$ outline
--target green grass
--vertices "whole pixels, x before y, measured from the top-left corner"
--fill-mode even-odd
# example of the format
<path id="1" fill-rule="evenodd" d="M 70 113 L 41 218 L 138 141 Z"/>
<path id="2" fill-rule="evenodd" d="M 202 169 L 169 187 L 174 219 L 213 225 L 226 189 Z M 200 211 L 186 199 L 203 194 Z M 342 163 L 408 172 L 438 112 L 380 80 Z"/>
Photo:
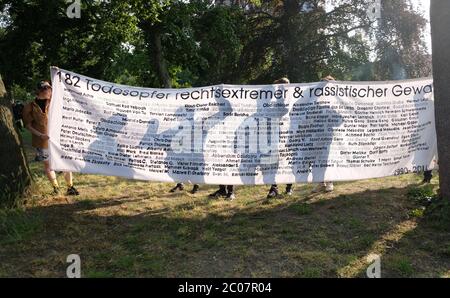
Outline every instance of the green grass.
<path id="1" fill-rule="evenodd" d="M 38 217 L 28 214 L 20 209 L 13 209 L 1 210 L 0 208 L 0 244 L 4 245 L 8 244 L 12 244 L 23 241 L 30 238 L 33 234 L 37 233 L 40 229 L 42 224 L 42 219 Z"/>
<path id="2" fill-rule="evenodd" d="M 41 163 L 30 162 L 30 167 L 36 180 L 34 190 L 22 208 L 0 211 L 0 277 L 65 277 L 67 255 L 75 253 L 81 255 L 82 277 L 357 277 L 364 277 L 367 267 L 366 256 L 375 253 L 381 255 L 382 277 L 437 277 L 450 275 L 450 261 L 449 204 L 436 200 L 437 176 L 429 186 L 419 185 L 423 177 L 414 174 L 361 181 L 336 183 L 334 192 L 325 194 L 312 194 L 313 185 L 295 185 L 293 196 L 266 201 L 268 186 L 237 186 L 237 199 L 232 202 L 208 199 L 208 194 L 217 187 L 202 185 L 199 194 L 192 195 L 188 192 L 168 193 L 173 184 L 128 180 L 115 177 L 75 174 L 75 182 L 81 194 L 79 197 L 50 196 L 51 188 L 44 175 Z M 34 154 L 27 142 L 28 159 L 32 161 Z M 59 175 L 60 184 L 64 187 L 64 179 Z"/>
<path id="3" fill-rule="evenodd" d="M 418 209 L 414 209 L 410 211 L 410 215 L 413 217 L 415 217 L 419 218 L 423 217 L 425 208 L 416 208 Z"/>
<path id="4" fill-rule="evenodd" d="M 307 215 L 311 213 L 312 211 L 310 205 L 306 203 L 302 203 L 298 204 L 292 205 L 291 209 L 296 213 L 299 215 Z"/>
<path id="5" fill-rule="evenodd" d="M 414 269 L 412 265 L 410 260 L 407 258 L 402 256 L 398 256 L 398 257 L 393 258 L 389 264 L 395 272 L 396 271 L 400 276 L 405 277 L 409 277 L 413 275 L 414 271 Z"/>
<path id="6" fill-rule="evenodd" d="M 425 184 L 427 185 L 419 186 L 414 186 L 410 188 L 409 189 L 407 195 L 409 198 L 419 204 L 425 204 L 434 199 L 435 195 L 434 189 L 434 185 L 430 184 Z"/>

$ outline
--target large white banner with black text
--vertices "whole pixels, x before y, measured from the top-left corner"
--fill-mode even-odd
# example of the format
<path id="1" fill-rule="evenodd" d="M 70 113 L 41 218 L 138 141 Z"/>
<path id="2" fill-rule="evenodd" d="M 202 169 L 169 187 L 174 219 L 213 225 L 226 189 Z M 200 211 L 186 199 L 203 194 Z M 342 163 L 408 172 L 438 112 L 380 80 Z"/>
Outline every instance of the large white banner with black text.
<path id="1" fill-rule="evenodd" d="M 125 86 L 102 81 L 53 67 L 51 71 L 53 92 L 49 115 L 50 157 L 51 167 L 56 170 L 119 176 L 137 179 L 215 184 L 262 184 L 353 180 L 396 175 L 432 169 L 437 166 L 437 153 L 432 78 L 413 80 L 382 82 L 345 82 L 335 81 L 300 84 L 270 85 L 221 85 L 182 89 L 159 89 Z"/>

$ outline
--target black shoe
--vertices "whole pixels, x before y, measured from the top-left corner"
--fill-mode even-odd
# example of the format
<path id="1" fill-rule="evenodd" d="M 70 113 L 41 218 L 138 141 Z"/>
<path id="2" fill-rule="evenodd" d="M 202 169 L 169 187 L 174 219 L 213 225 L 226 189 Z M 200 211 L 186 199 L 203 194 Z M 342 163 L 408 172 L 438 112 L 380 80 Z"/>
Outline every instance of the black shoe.
<path id="1" fill-rule="evenodd" d="M 72 195 L 70 196 L 79 195 L 79 192 L 72 186 L 68 188 L 66 194 L 67 195 Z"/>
<path id="2" fill-rule="evenodd" d="M 431 179 L 433 178 L 430 177 L 425 177 L 422 182 L 422 183 L 426 183 L 427 184 L 431 183 Z"/>
<path id="3" fill-rule="evenodd" d="M 277 188 L 271 188 L 267 196 L 267 199 L 271 199 L 275 198 L 279 196 L 279 193 Z"/>
<path id="4" fill-rule="evenodd" d="M 423 179 L 422 183 L 431 183 L 431 180 L 433 176 L 432 173 L 432 171 L 424 171 L 423 174 Z"/>
<path id="5" fill-rule="evenodd" d="M 184 190 L 184 185 L 182 183 L 178 183 L 175 187 L 170 190 L 169 192 L 172 193 L 176 192 L 177 190 L 181 191 Z"/>
<path id="6" fill-rule="evenodd" d="M 210 198 L 214 198 L 227 197 L 227 194 L 225 190 L 220 189 L 216 191 L 215 192 L 210 194 L 209 196 Z"/>
<path id="7" fill-rule="evenodd" d="M 57 186 L 53 186 L 52 196 L 53 195 L 59 195 L 60 193 L 60 188 Z"/>
<path id="8" fill-rule="evenodd" d="M 292 184 L 289 184 L 286 186 L 285 195 L 290 196 L 292 196 L 293 192 L 293 189 Z"/>
<path id="9" fill-rule="evenodd" d="M 232 201 L 236 198 L 235 194 L 231 192 L 230 194 L 229 192 L 226 196 L 226 200 L 231 201 Z"/>
<path id="10" fill-rule="evenodd" d="M 198 192 L 199 190 L 199 185 L 198 184 L 194 184 L 194 185 L 191 191 L 191 194 L 194 194 Z"/>

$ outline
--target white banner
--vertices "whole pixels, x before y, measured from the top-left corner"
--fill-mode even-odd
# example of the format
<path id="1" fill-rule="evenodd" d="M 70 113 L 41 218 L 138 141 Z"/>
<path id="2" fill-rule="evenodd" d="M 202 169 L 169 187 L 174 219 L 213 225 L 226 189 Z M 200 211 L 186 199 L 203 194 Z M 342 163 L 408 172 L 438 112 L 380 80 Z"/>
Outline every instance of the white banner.
<path id="1" fill-rule="evenodd" d="M 237 185 L 355 180 L 396 175 L 434 169 L 437 165 L 437 152 L 432 79 L 380 82 L 344 82 L 338 81 L 301 84 L 269 85 L 221 85 L 182 89 L 157 89 L 125 86 L 97 80 L 57 68 L 51 68 L 53 91 L 49 117 L 50 163 L 53 170 L 120 176 L 145 180 Z"/>

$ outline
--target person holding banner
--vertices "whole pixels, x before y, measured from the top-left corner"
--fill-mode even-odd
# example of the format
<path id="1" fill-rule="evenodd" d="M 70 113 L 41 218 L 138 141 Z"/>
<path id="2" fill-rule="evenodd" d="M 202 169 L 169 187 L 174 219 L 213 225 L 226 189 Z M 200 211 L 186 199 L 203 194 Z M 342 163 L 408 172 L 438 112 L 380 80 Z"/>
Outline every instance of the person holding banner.
<path id="1" fill-rule="evenodd" d="M 271 187 L 267 196 L 267 200 L 268 199 L 274 198 L 279 196 L 279 193 L 277 184 L 272 184 Z M 290 82 L 288 78 L 284 77 L 274 81 L 273 84 L 290 84 Z M 285 194 L 289 196 L 291 196 L 293 192 L 292 193 L 292 188 L 293 184 L 287 184 L 286 187 Z"/>
<path id="2" fill-rule="evenodd" d="M 235 199 L 236 197 L 234 191 L 234 185 L 219 185 L 219 189 L 213 193 L 212 193 L 208 196 L 211 198 L 218 198 L 223 197 L 227 200 L 231 201 Z"/>
<path id="3" fill-rule="evenodd" d="M 432 176 L 433 178 L 432 171 L 430 170 L 426 170 L 428 171 L 424 171 L 423 175 L 424 177 L 422 183 L 429 183 L 427 184 L 431 183 L 431 182 Z"/>
<path id="4" fill-rule="evenodd" d="M 184 189 L 184 184 L 182 183 L 177 183 L 176 186 L 169 190 L 171 191 L 168 192 L 173 193 L 177 191 L 183 191 Z M 191 189 L 191 194 L 193 194 L 197 193 L 199 189 L 199 185 L 198 184 L 194 184 L 192 190 Z"/>
<path id="5" fill-rule="evenodd" d="M 194 120 L 194 116 L 190 111 L 190 116 L 183 120 L 188 122 L 192 129 L 200 127 L 202 128 L 202 139 L 201 146 L 200 150 L 195 150 L 186 156 L 194 159 L 198 162 L 203 163 L 204 155 L 204 150 L 206 137 L 209 131 L 215 126 L 225 119 L 226 115 L 231 113 L 232 109 L 231 105 L 229 101 L 225 101 L 223 105 L 219 105 L 219 108 L 217 112 L 207 117 L 202 117 Z M 221 187 L 218 192 L 214 192 L 220 197 L 222 195 L 226 197 L 230 200 L 235 198 L 232 185 L 228 189 L 232 191 L 228 193 L 224 185 L 223 190 Z M 184 190 L 184 183 L 177 183 L 175 187 L 170 190 L 171 193 Z M 190 194 L 196 194 L 199 190 L 199 184 L 194 184 Z M 216 96 L 216 100 L 220 99 Z M 185 110 L 183 112 L 187 114 Z M 193 120 L 189 120 L 190 117 Z M 192 150 L 193 148 L 189 149 Z"/>
<path id="6" fill-rule="evenodd" d="M 53 194 L 56 195 L 60 192 L 58 183 L 55 172 L 50 169 L 49 161 L 48 142 L 49 138 L 48 133 L 48 111 L 52 94 L 52 89 L 51 84 L 47 81 L 39 81 L 37 88 L 35 100 L 27 104 L 23 109 L 23 121 L 25 126 L 32 134 L 32 146 L 36 148 L 37 155 L 41 161 L 43 160 L 46 175 L 53 187 Z M 73 185 L 72 172 L 65 172 L 64 175 L 65 180 L 68 187 L 66 194 L 69 195 L 80 195 Z"/>
<path id="7" fill-rule="evenodd" d="M 326 192 L 331 192 L 334 190 L 334 186 L 333 182 L 324 182 L 326 181 L 319 183 L 317 187 L 311 192 L 315 193 Z M 327 76 L 321 79 L 322 82 L 335 81 L 335 78 L 330 75 Z"/>

